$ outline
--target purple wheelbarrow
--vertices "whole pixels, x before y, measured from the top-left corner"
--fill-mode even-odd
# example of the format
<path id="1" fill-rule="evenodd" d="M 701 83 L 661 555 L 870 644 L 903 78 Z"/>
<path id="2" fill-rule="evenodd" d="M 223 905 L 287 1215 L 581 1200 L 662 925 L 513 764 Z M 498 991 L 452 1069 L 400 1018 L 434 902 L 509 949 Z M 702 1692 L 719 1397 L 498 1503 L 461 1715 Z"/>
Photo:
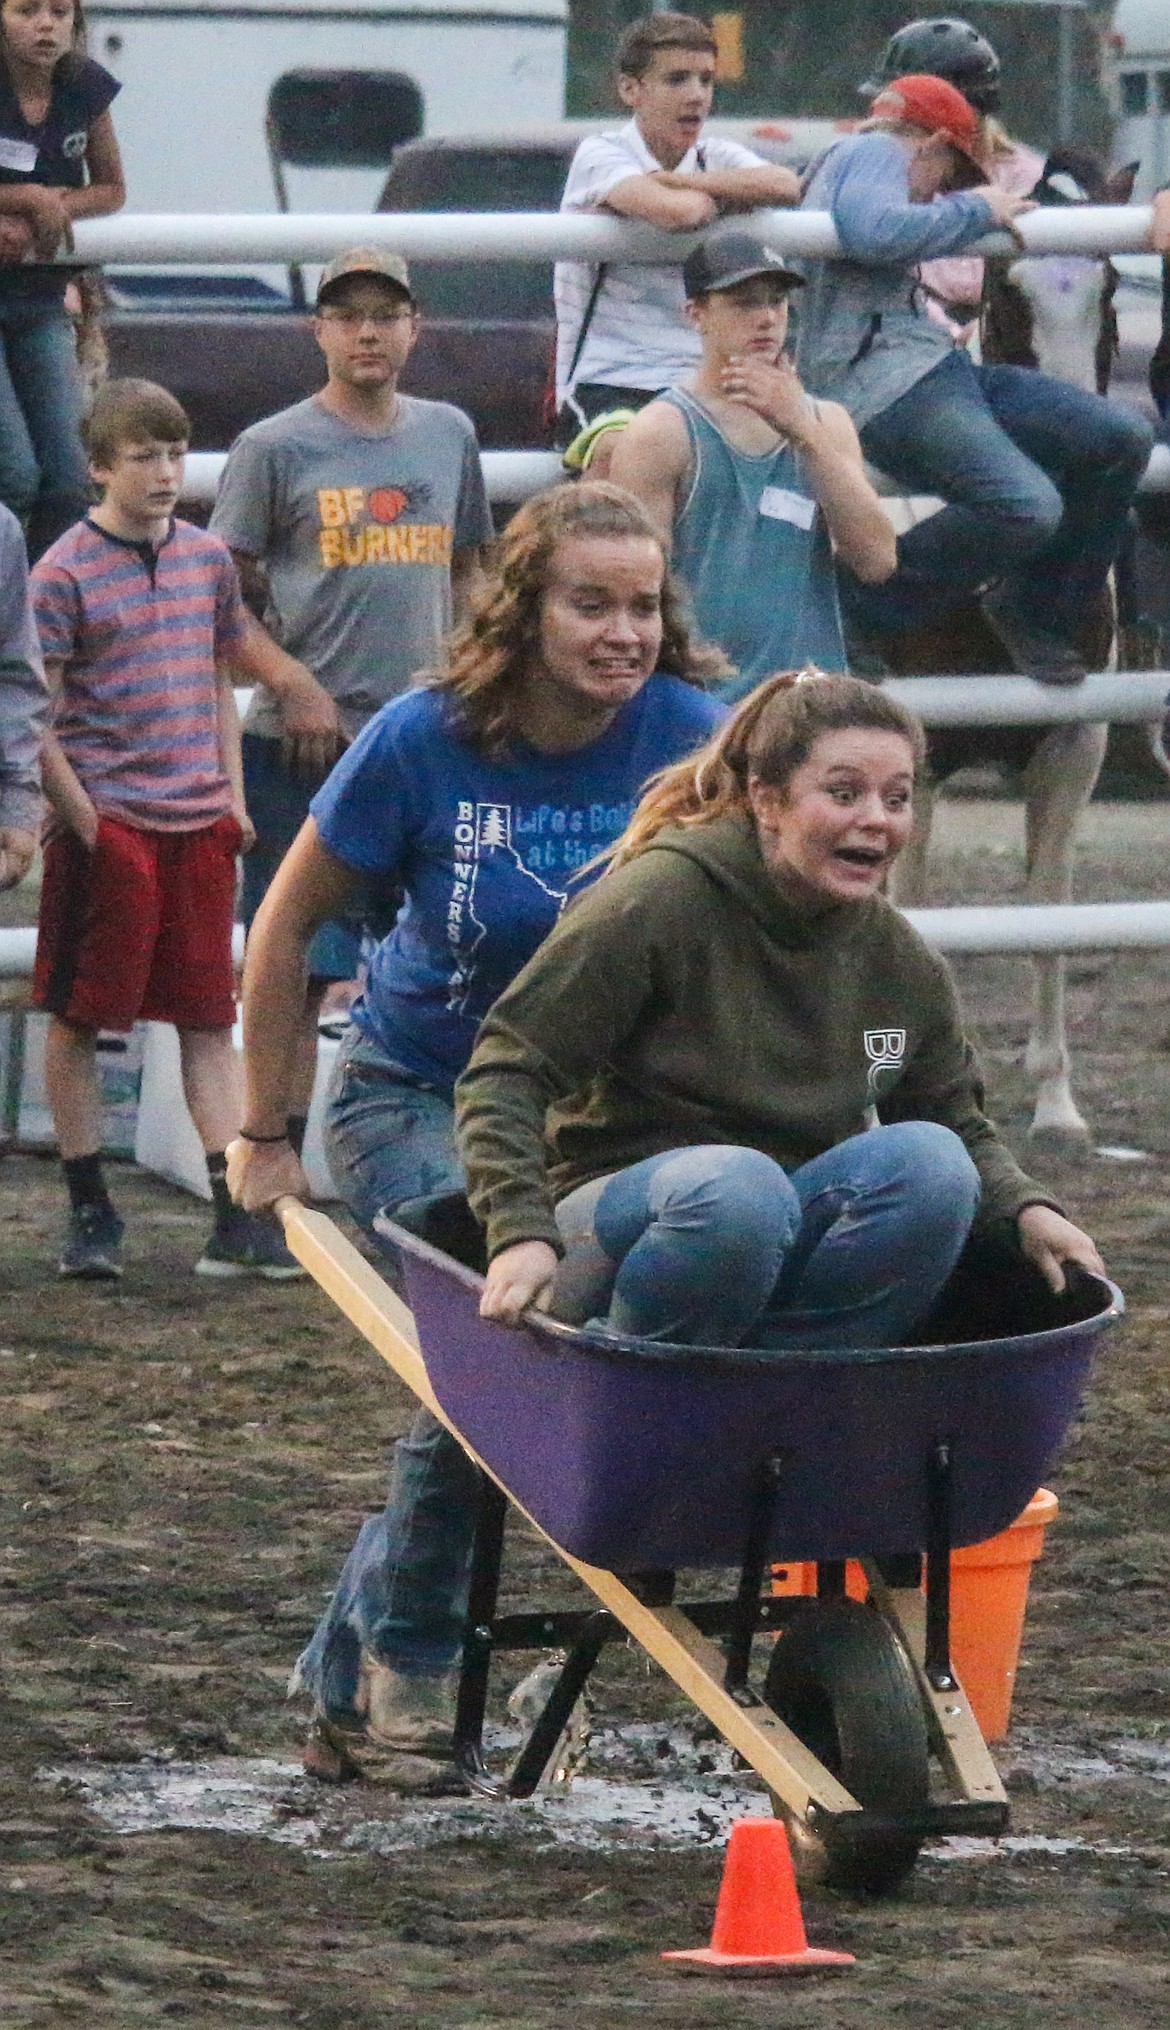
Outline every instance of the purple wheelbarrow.
<path id="1" fill-rule="evenodd" d="M 925 1839 L 955 1833 L 998 1835 L 1007 1826 L 1008 1800 L 950 1661 L 950 1552 L 1006 1529 L 1036 1492 L 1078 1410 L 1097 1338 L 1124 1310 L 1119 1291 L 1080 1273 L 1057 1298 L 1005 1242 L 989 1238 L 969 1251 L 916 1345 L 892 1349 L 778 1353 L 668 1346 L 592 1336 L 532 1315 L 517 1329 L 480 1319 L 474 1236 L 460 1202 L 436 1201 L 418 1222 L 430 1238 L 381 1220 L 405 1293 L 406 1305 L 321 1215 L 284 1207 L 289 1245 L 481 1467 L 481 1498 L 456 1725 L 456 1751 L 470 1786 L 502 1797 L 530 1795 L 550 1760 L 605 1642 L 633 1634 L 762 1777 L 787 1820 L 801 1870 L 852 1891 L 886 1892 L 909 1871 Z M 480 1745 L 492 1652 L 557 1647 L 567 1653 L 546 1705 L 511 1770 L 501 1778 L 487 1770 Z M 498 1613 L 504 1514 L 510 1498 L 598 1598 L 592 1610 Z M 817 1563 L 816 1598 L 777 1598 L 763 1592 L 772 1560 Z M 739 1581 L 725 1599 L 683 1597 L 682 1572 L 733 1566 Z M 865 1606 L 845 1597 L 845 1560 L 861 1559 L 871 1587 Z"/>

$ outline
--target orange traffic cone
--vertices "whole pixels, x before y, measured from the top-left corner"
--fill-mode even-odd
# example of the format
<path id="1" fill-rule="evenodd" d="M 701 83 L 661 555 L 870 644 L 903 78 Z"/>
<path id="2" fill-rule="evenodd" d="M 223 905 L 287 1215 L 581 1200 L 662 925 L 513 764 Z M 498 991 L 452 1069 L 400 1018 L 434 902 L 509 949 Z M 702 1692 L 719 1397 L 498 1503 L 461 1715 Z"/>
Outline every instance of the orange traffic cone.
<path id="1" fill-rule="evenodd" d="M 732 1827 L 710 1948 L 664 1952 L 662 1958 L 677 1963 L 683 1971 L 758 1976 L 854 1965 L 854 1955 L 808 1947 L 786 1831 L 780 1820 L 744 1819 Z"/>

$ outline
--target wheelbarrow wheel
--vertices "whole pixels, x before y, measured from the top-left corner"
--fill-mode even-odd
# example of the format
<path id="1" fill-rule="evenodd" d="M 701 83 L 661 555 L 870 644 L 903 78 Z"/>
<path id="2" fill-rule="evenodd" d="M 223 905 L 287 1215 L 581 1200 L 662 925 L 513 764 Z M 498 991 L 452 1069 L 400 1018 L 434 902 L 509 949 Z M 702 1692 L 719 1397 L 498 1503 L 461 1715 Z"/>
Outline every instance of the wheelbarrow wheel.
<path id="1" fill-rule="evenodd" d="M 929 1795 L 928 1735 L 921 1696 L 907 1655 L 891 1628 L 875 1610 L 850 1600 L 813 1608 L 776 1642 L 763 1693 L 767 1703 L 868 1812 L 892 1815 L 922 1807 Z M 923 1843 L 918 1836 L 864 1823 L 847 1834 L 835 1828 L 823 1837 L 774 1800 L 777 1810 L 787 1818 L 798 1874 L 851 1893 L 887 1894 L 911 1871 Z"/>

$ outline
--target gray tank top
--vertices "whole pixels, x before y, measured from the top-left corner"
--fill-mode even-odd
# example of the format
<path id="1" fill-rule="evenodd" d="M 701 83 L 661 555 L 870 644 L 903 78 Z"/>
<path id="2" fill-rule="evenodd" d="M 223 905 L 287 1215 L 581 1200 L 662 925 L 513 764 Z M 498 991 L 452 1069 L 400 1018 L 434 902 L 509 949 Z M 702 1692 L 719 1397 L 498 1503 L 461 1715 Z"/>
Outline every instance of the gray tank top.
<path id="1" fill-rule="evenodd" d="M 828 671 L 845 671 L 847 666 L 832 549 L 822 515 L 804 483 L 798 455 L 788 444 L 755 456 L 735 449 L 697 400 L 675 388 L 659 398 L 675 405 L 686 421 L 692 453 L 692 483 L 674 525 L 673 566 L 690 591 L 700 633 L 723 648 L 739 673 L 717 688 L 725 698 L 737 700 L 773 672 L 811 662 Z"/>

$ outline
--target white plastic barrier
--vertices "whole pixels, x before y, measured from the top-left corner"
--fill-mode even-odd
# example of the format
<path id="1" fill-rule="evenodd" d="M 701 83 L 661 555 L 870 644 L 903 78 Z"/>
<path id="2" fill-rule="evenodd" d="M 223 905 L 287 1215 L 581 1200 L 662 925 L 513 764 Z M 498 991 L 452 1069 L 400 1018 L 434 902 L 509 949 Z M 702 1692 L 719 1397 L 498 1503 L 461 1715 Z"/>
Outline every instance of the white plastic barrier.
<path id="1" fill-rule="evenodd" d="M 171 1025 L 146 1021 L 125 1036 L 104 1032 L 97 1038 L 99 1083 L 102 1097 L 102 1145 L 106 1153 L 133 1157 L 137 1164 L 205 1200 L 211 1197 L 201 1143 L 183 1099 L 178 1036 Z M 56 1140 L 45 1084 L 44 1053 L 49 1017 L 39 1011 L 13 1009 L 0 1012 L 0 1084 L 4 1100 L 4 1130 L 24 1147 L 52 1149 Z M 325 1154 L 322 1134 L 325 1097 L 339 1046 L 331 1036 L 319 1036 L 317 1068 L 302 1157 L 314 1197 L 325 1202 L 337 1197 Z M 237 1049 L 243 1047 L 239 1022 L 233 1039 Z"/>
<path id="2" fill-rule="evenodd" d="M 369 214 L 122 214 L 75 224 L 75 249 L 57 258 L 97 263 L 221 265 L 243 263 L 322 263 L 356 243 L 384 246 L 411 258 L 446 261 L 482 258 L 544 263 L 558 259 L 676 265 L 703 235 L 673 234 L 614 218 L 553 212 L 519 213 L 414 212 Z M 1151 206 L 1040 207 L 1016 220 L 1016 237 L 993 231 L 968 251 L 1050 253 L 1094 255 L 1148 251 Z M 750 213 L 752 225 L 776 251 L 793 257 L 830 258 L 842 252 L 828 213 L 777 208 Z"/>
<path id="3" fill-rule="evenodd" d="M 134 1148 L 134 1161 L 141 1167 L 207 1200 L 211 1197 L 201 1143 L 183 1099 L 177 1032 L 169 1024 L 146 1023 Z M 324 1099 L 337 1054 L 338 1042 L 322 1035 L 318 1043 L 317 1067 L 302 1158 L 314 1198 L 325 1201 L 336 1199 L 337 1194 L 325 1155 L 322 1134 Z M 242 1047 L 241 1026 L 237 1023 L 234 1039 L 237 1049 Z"/>

